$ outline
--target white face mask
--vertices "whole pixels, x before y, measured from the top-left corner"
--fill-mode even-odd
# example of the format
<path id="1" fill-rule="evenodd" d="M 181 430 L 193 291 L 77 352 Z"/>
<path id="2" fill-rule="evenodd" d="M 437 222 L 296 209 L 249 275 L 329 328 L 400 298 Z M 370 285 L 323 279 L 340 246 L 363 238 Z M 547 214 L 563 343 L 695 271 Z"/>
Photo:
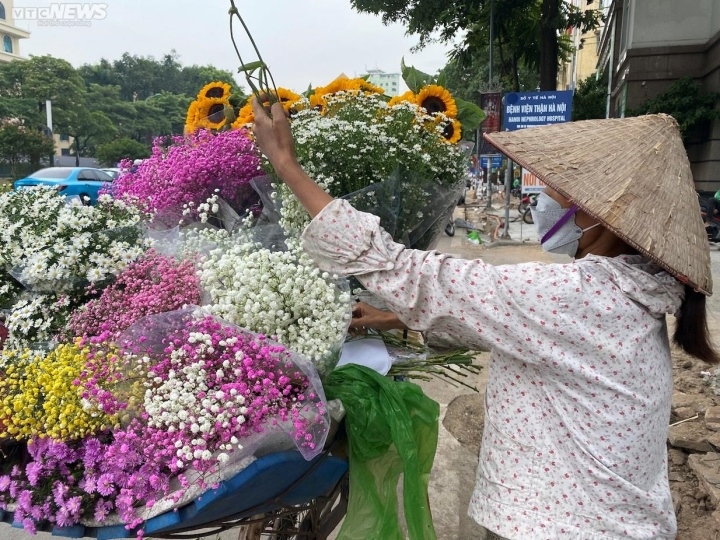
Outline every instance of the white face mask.
<path id="1" fill-rule="evenodd" d="M 577 226 L 574 219 L 574 215 L 580 208 L 573 204 L 570 208 L 564 208 L 556 201 L 545 193 L 540 193 L 537 199 L 536 204 L 530 207 L 533 220 L 541 240 L 541 244 L 544 250 L 549 252 L 568 255 L 574 257 L 577 252 L 579 240 L 585 232 L 601 224 L 597 223 L 584 229 Z"/>

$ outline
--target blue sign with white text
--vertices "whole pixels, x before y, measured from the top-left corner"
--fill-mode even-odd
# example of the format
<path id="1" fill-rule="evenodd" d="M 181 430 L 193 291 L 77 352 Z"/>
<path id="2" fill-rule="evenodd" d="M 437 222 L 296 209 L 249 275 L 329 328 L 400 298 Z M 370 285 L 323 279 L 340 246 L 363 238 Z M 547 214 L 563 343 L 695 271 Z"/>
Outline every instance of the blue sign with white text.
<path id="1" fill-rule="evenodd" d="M 481 168 L 486 169 L 498 169 L 502 166 L 503 156 L 502 154 L 486 154 L 480 156 L 480 160 Z"/>
<path id="2" fill-rule="evenodd" d="M 509 93 L 504 96 L 503 103 L 503 128 L 510 131 L 527 128 L 571 121 L 573 90 L 565 91 L 546 91 Z"/>

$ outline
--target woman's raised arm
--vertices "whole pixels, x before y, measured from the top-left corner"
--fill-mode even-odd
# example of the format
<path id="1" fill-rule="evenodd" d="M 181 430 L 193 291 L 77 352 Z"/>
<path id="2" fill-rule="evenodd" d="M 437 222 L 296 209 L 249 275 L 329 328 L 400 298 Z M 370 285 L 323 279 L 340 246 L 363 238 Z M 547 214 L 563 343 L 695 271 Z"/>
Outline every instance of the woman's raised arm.
<path id="1" fill-rule="evenodd" d="M 272 106 L 270 115 L 265 107 L 254 98 L 252 104 L 255 120 L 253 129 L 259 149 L 269 160 L 278 176 L 292 191 L 313 219 L 333 198 L 315 183 L 302 169 L 297 161 L 294 146 L 294 142 L 289 123 L 281 104 L 276 102 Z"/>

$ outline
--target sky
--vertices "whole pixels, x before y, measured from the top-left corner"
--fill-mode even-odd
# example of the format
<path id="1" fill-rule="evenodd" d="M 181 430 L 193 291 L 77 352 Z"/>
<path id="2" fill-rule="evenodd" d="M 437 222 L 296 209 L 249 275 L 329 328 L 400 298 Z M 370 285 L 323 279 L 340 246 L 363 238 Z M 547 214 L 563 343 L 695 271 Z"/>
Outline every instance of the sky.
<path id="1" fill-rule="evenodd" d="M 445 65 L 450 45 L 432 45 L 419 52 L 410 52 L 418 39 L 406 35 L 402 25 L 384 26 L 379 17 L 358 13 L 351 8 L 349 0 L 235 0 L 277 85 L 303 92 L 309 85 L 318 86 L 326 84 L 342 73 L 352 77 L 363 73 L 368 69 L 380 69 L 386 72 L 399 72 L 401 59 L 424 72 L 434 73 Z M 210 65 L 236 73 L 240 63 L 230 41 L 228 12 L 230 0 L 110 0 L 99 4 L 103 8 L 95 11 L 105 18 L 90 20 L 90 26 L 42 26 L 32 19 L 16 20 L 15 25 L 31 32 L 30 38 L 22 41 L 20 52 L 23 56 L 49 54 L 67 60 L 76 67 L 103 59 L 116 60 L 125 52 L 135 55 L 161 57 L 175 49 L 182 65 Z M 245 62 L 256 59 L 249 41 L 237 23 L 236 38 Z M 45 0 L 14 0 L 14 8 L 45 7 L 63 2 Z M 73 5 L 88 4 L 88 0 L 81 0 Z M 238 74 L 235 80 L 242 84 L 242 76 Z"/>

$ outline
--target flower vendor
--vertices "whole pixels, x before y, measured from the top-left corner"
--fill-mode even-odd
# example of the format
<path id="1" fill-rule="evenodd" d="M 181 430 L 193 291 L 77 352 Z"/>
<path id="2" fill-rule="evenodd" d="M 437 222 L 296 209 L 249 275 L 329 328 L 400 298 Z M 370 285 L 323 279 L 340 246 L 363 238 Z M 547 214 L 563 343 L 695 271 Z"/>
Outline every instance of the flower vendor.
<path id="1" fill-rule="evenodd" d="M 676 315 L 674 342 L 687 353 L 712 364 L 720 360 L 707 335 L 705 295 L 712 292 L 710 259 L 689 165 L 675 121 L 666 115 L 560 124 L 509 133 L 485 135 L 494 146 L 543 180 L 549 186 L 539 198 L 533 215 L 546 250 L 575 257 L 571 264 L 528 264 L 493 267 L 478 260 L 460 260 L 439 253 L 408 249 L 396 243 L 378 226 L 378 218 L 355 210 L 348 202 L 331 198 L 297 165 L 291 128 L 279 103 L 268 112 L 254 101 L 255 133 L 259 147 L 313 219 L 303 233 L 303 246 L 324 270 L 354 276 L 395 312 L 380 315 L 362 306 L 353 324 L 357 326 L 408 327 L 453 344 L 493 349 L 487 392 L 485 428 L 470 515 L 490 532 L 490 538 L 527 539 L 676 538 L 677 528 L 668 481 L 666 446 L 672 390 L 672 373 L 666 315 Z"/>

